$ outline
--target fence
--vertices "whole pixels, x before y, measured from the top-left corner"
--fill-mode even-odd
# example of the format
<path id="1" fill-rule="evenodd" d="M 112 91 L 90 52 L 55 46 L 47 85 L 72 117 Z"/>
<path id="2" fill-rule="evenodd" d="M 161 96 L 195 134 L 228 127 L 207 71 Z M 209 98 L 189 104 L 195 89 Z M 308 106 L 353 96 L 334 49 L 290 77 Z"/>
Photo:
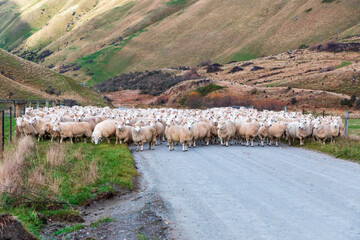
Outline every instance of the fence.
<path id="1" fill-rule="evenodd" d="M 16 117 L 20 117 L 25 114 L 26 107 L 36 106 L 36 108 L 45 107 L 49 107 L 51 102 L 51 106 L 55 106 L 59 103 L 57 101 L 41 100 L 16 100 L 0 99 L 0 137 L 1 141 L 0 152 L 0 159 L 2 159 L 5 146 L 5 140 L 6 142 L 5 136 L 9 130 L 9 143 L 13 143 L 13 134 L 15 129 L 16 137 L 19 137 L 19 132 L 16 125 L 14 130 L 13 125 Z M 5 129 L 5 122 L 7 116 L 9 119 L 9 129 Z"/>

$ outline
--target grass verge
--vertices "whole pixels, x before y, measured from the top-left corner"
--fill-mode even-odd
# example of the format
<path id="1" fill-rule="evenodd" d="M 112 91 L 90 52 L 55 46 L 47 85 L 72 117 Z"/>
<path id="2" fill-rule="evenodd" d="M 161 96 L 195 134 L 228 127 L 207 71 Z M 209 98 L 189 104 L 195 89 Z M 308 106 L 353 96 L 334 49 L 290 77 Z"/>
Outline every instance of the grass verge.
<path id="1" fill-rule="evenodd" d="M 3 192 L 0 196 L 0 213 L 8 213 L 17 217 L 27 230 L 36 237 L 40 238 L 40 231 L 46 222 L 42 219 L 49 219 L 48 218 L 72 222 L 77 222 L 81 217 L 74 207 L 85 204 L 89 204 L 93 199 L 100 199 L 114 193 L 120 189 L 133 189 L 133 180 L 137 175 L 133 159 L 128 148 L 124 145 L 113 145 L 103 144 L 97 145 L 81 143 L 74 144 L 66 143 L 61 145 L 57 143 L 46 142 L 37 143 L 30 153 L 24 157 L 22 165 L 16 165 L 17 171 L 13 171 L 14 165 L 10 164 L 14 159 L 9 158 L 17 155 L 8 155 L 8 160 L 0 164 L 0 168 L 4 168 L 6 172 L 14 172 L 15 176 L 9 176 L 10 181 L 13 178 L 18 180 L 16 188 L 21 189 L 21 193 Z M 60 206 L 51 204 L 54 202 L 69 203 Z M 98 225 L 102 222 L 110 221 L 110 219 L 100 219 Z M 71 227 L 62 231 L 71 231 L 75 229 Z M 31 199 L 31 201 L 24 201 L 25 197 Z M 54 235 L 63 234 L 63 232 L 58 232 Z M 19 147 L 12 150 L 16 152 Z"/>

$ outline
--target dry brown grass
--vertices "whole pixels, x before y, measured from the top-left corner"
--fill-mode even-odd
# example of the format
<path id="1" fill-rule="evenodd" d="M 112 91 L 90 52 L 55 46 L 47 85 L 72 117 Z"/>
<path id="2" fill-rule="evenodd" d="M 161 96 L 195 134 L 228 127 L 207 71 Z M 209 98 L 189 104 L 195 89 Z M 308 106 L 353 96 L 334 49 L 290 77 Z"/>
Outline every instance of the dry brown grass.
<path id="1" fill-rule="evenodd" d="M 52 167 L 60 165 L 64 163 L 66 154 L 66 149 L 65 144 L 58 144 L 51 146 L 48 151 L 46 157 L 47 155 L 47 163 Z"/>
<path id="2" fill-rule="evenodd" d="M 11 188 L 10 191 L 14 191 L 24 185 L 23 178 L 24 169 L 26 166 L 25 162 L 26 156 L 30 155 L 34 151 L 35 147 L 35 143 L 32 137 L 27 136 L 20 139 L 17 144 L 16 148 L 11 152 L 5 155 L 3 161 L 0 165 L 0 186 L 5 189 L 7 188 Z"/>
<path id="3" fill-rule="evenodd" d="M 351 134 L 346 138 L 351 141 L 360 142 L 360 136 L 353 134 Z"/>

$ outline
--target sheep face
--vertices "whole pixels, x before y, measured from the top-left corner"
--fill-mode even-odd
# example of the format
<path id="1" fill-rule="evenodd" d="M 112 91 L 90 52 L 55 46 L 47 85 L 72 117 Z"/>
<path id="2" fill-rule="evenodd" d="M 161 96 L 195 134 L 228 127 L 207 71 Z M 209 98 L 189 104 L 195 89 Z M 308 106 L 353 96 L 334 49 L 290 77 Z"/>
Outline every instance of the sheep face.
<path id="1" fill-rule="evenodd" d="M 134 128 L 136 132 L 138 132 L 139 133 L 141 129 L 141 127 L 139 126 L 135 126 L 135 128 Z"/>
<path id="2" fill-rule="evenodd" d="M 16 118 L 16 125 L 19 127 L 21 127 L 23 120 L 23 119 L 19 117 L 20 118 Z"/>
<path id="3" fill-rule="evenodd" d="M 96 145 L 100 143 L 102 139 L 102 137 L 101 136 L 97 134 L 93 134 L 92 137 L 91 141 Z"/>
<path id="4" fill-rule="evenodd" d="M 123 124 L 120 122 L 115 122 L 116 126 L 117 129 L 121 130 L 123 128 Z"/>
<path id="5" fill-rule="evenodd" d="M 53 131 L 57 132 L 58 130 L 59 132 L 60 123 L 57 123 L 53 125 Z"/>
<path id="6" fill-rule="evenodd" d="M 29 120 L 29 124 L 32 125 L 35 123 L 36 119 L 37 118 L 32 118 Z"/>

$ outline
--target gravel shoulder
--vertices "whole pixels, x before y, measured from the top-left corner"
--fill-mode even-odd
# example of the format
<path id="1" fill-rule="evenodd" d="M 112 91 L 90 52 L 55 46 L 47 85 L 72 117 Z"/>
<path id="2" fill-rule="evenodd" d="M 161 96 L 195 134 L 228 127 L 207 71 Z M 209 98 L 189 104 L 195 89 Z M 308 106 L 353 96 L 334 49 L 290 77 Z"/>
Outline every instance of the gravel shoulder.
<path id="1" fill-rule="evenodd" d="M 185 153 L 181 152 L 181 147 L 177 146 L 174 152 L 170 152 L 163 143 L 153 151 L 134 152 L 134 157 L 139 171 L 142 175 L 143 181 L 143 191 L 153 194 L 161 198 L 167 210 L 159 213 L 163 219 L 169 221 L 172 228 L 169 232 L 171 238 L 180 239 L 312 239 L 360 239 L 360 165 L 324 155 L 319 153 L 283 145 L 279 148 L 273 147 L 260 147 L 248 148 L 237 145 L 226 148 L 218 146 L 198 147 Z"/>

